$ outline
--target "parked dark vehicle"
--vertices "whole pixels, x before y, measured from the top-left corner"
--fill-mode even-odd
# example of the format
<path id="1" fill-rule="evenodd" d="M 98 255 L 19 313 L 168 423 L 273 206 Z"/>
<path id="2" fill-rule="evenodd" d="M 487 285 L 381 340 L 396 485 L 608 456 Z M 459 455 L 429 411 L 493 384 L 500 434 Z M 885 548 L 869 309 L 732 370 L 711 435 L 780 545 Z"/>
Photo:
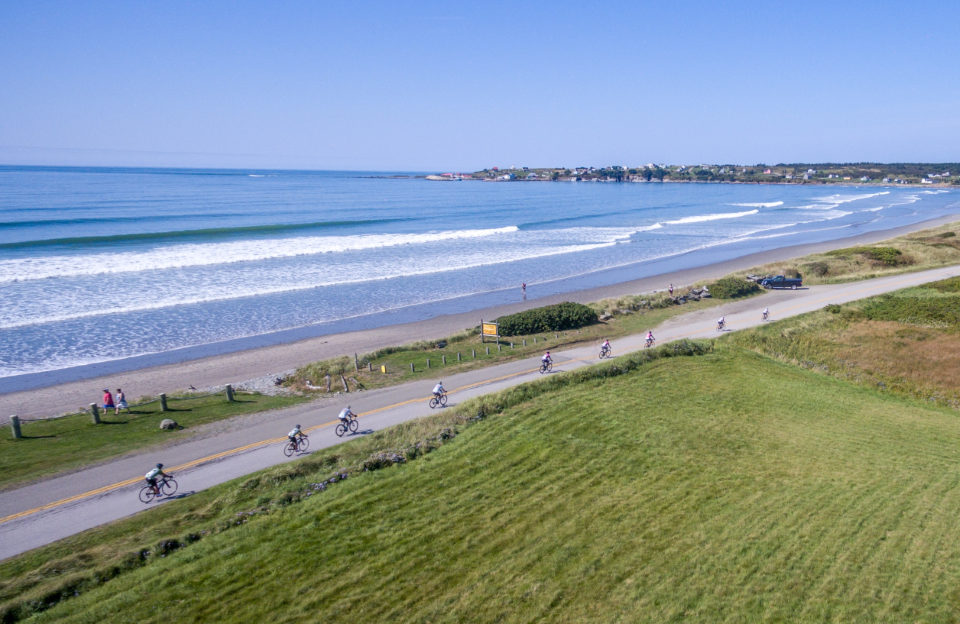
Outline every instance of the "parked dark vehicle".
<path id="1" fill-rule="evenodd" d="M 771 278 L 767 278 L 761 281 L 760 285 L 766 289 L 783 288 L 787 288 L 796 289 L 802 286 L 802 280 L 800 277 L 796 278 L 786 278 L 781 275 Z"/>

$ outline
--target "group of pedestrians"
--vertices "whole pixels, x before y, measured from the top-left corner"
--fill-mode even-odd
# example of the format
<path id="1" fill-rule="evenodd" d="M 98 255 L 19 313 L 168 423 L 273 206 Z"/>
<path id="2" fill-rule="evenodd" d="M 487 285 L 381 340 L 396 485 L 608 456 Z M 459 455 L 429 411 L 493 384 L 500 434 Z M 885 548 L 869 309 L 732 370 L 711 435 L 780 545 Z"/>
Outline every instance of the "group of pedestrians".
<path id="1" fill-rule="evenodd" d="M 119 415 L 120 410 L 125 410 L 129 413 L 130 411 L 126 400 L 125 395 L 121 389 L 117 388 L 115 396 L 107 389 L 103 389 L 103 401 L 102 406 L 105 412 L 110 409 L 115 409 L 115 415 Z"/>

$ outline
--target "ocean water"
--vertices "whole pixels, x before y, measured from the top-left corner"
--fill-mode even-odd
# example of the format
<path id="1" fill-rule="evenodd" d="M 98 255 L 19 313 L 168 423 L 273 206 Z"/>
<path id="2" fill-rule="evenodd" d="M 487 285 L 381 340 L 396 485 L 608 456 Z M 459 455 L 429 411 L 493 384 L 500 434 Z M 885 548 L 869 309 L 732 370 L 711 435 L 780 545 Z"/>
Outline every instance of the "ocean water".
<path id="1" fill-rule="evenodd" d="M 764 249 L 832 239 L 917 222 L 956 212 L 960 196 L 954 191 L 888 188 L 664 184 L 435 182 L 356 172 L 314 172 L 0 167 L 0 377 L 37 373 L 358 318 L 443 300 L 458 311 L 515 299 L 523 281 L 532 297 L 722 260 Z"/>

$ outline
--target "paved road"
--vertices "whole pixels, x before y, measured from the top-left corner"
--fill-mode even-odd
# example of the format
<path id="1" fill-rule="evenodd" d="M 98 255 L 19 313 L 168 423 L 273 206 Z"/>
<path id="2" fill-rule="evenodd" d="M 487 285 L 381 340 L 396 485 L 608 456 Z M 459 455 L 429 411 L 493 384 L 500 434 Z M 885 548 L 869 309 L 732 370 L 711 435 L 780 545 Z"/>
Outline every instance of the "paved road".
<path id="1" fill-rule="evenodd" d="M 419 382 L 322 401 L 227 422 L 220 433 L 157 451 L 146 452 L 0 494 L 0 560 L 146 509 L 136 495 L 142 484 L 142 473 L 161 460 L 180 482 L 180 495 L 187 495 L 264 468 L 289 461 L 281 452 L 286 432 L 299 422 L 309 432 L 312 451 L 345 442 L 332 432 L 336 414 L 347 400 L 361 417 L 358 436 L 432 413 L 427 404 L 433 380 Z M 655 331 L 659 344 L 676 339 L 716 337 L 715 320 L 722 314 L 727 317 L 728 332 L 760 324 L 760 310 L 768 305 L 773 320 L 817 310 L 830 303 L 842 303 L 960 274 L 960 266 L 848 284 L 810 287 L 793 291 L 777 291 L 755 298 L 676 317 Z M 537 357 L 445 377 L 444 384 L 450 391 L 450 407 L 469 398 L 539 378 Z M 555 353 L 554 374 L 597 363 L 597 346 L 588 346 Z M 644 348 L 642 335 L 618 339 L 613 346 L 616 355 Z"/>

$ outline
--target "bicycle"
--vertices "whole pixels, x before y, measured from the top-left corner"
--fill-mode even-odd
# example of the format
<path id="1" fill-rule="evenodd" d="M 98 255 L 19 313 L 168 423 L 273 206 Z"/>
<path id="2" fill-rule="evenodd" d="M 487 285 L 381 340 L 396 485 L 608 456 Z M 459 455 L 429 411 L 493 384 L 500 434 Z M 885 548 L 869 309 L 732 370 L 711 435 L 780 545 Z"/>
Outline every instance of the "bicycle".
<path id="1" fill-rule="evenodd" d="M 612 348 L 606 345 L 602 345 L 599 356 L 600 359 L 611 357 L 612 353 Z"/>
<path id="2" fill-rule="evenodd" d="M 551 359 L 547 361 L 542 361 L 539 371 L 542 374 L 552 371 L 553 363 Z"/>
<path id="3" fill-rule="evenodd" d="M 646 349 L 651 348 L 655 345 L 655 339 L 649 338 L 647 339 L 646 339 L 644 348 Z"/>
<path id="4" fill-rule="evenodd" d="M 716 331 L 720 332 L 724 330 L 725 326 L 725 323 L 718 323 L 716 329 Z"/>
<path id="5" fill-rule="evenodd" d="M 432 409 L 438 406 L 446 406 L 447 402 L 447 393 L 445 392 L 440 394 L 436 394 L 430 399 L 429 403 L 429 407 Z"/>
<path id="6" fill-rule="evenodd" d="M 762 313 L 762 321 L 765 322 L 769 320 L 769 312 L 766 312 Z"/>
<path id="7" fill-rule="evenodd" d="M 309 446 L 308 436 L 302 433 L 297 439 L 289 441 L 284 448 L 284 454 L 288 457 L 290 457 L 296 453 L 301 452 L 305 452 Z"/>
<path id="8" fill-rule="evenodd" d="M 156 498 L 160 496 L 165 496 L 169 497 L 175 494 L 178 488 L 177 482 L 171 477 L 165 476 L 162 481 L 155 486 L 149 484 L 142 487 L 139 494 L 139 498 L 143 503 L 147 504 L 151 502 Z"/>
<path id="9" fill-rule="evenodd" d="M 337 424 L 335 432 L 338 437 L 341 437 L 348 432 L 355 433 L 358 428 L 358 422 L 354 416 L 351 416 Z"/>

